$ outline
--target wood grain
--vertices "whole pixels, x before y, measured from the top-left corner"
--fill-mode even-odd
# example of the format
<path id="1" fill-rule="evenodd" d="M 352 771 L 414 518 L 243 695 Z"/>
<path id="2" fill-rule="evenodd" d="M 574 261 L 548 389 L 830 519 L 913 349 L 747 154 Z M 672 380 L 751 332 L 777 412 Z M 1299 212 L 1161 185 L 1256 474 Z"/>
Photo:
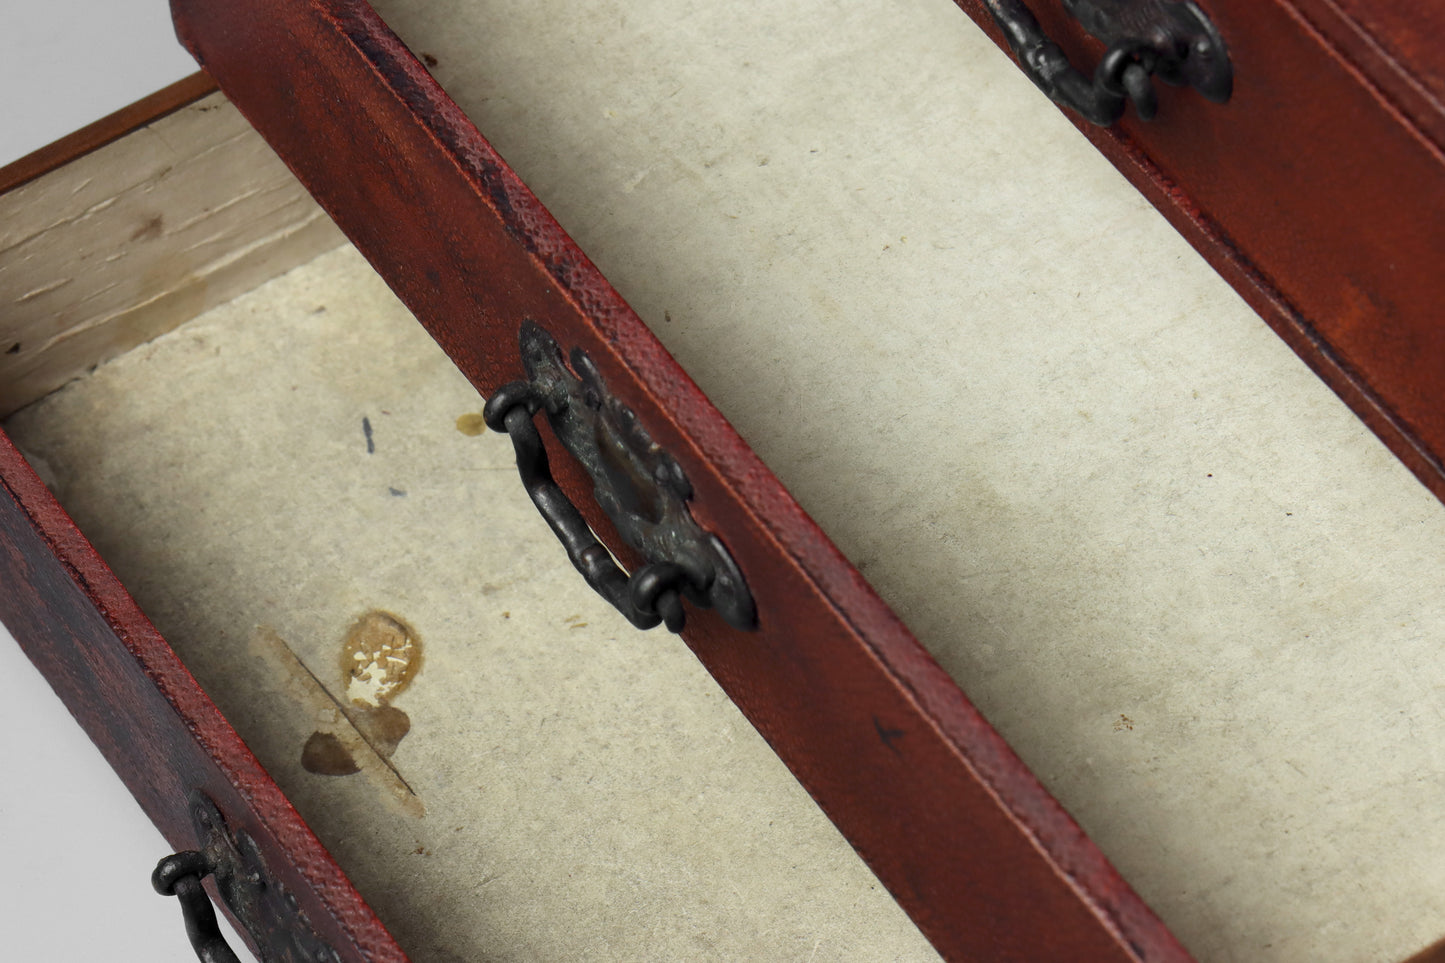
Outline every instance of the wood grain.
<path id="1" fill-rule="evenodd" d="M 0 303 L 6 306 L 0 328 L 0 417 L 28 403 L 97 365 L 345 241 L 341 235 L 259 137 L 218 93 L 185 103 L 111 141 L 0 196 Z"/>

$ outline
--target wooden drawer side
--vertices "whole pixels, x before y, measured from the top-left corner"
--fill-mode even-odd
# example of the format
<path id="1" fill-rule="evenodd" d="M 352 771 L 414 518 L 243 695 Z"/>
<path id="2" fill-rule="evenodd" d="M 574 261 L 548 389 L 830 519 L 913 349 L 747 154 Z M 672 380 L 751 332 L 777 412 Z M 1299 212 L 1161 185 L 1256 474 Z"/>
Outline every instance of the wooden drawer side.
<path id="1" fill-rule="evenodd" d="M 0 618 L 176 850 L 197 848 L 186 796 L 198 788 L 217 802 L 229 826 L 246 830 L 258 841 L 269 866 L 296 897 L 319 935 L 349 960 L 404 961 L 404 955 L 272 781 L 4 433 L 0 434 Z M 138 885 L 150 867 L 137 867 Z"/>

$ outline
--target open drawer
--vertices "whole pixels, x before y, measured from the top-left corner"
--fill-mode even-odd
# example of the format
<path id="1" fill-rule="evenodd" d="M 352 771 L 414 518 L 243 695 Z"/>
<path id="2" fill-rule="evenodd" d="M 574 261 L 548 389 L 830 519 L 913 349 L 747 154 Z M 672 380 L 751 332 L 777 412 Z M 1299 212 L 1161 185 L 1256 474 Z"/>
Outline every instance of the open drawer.
<path id="1" fill-rule="evenodd" d="M 387 923 L 416 958 L 559 957 L 879 958 L 928 952 L 810 815 L 761 816 L 791 792 L 763 753 L 741 760 L 734 721 L 682 727 L 704 709 L 733 712 L 673 640 L 640 636 L 583 590 L 520 490 L 504 440 L 468 437 L 481 403 L 450 364 L 487 395 L 524 375 L 516 337 L 528 319 L 589 354 L 607 385 L 687 473 L 693 514 L 732 551 L 757 605 L 756 631 L 689 607 L 685 641 L 944 954 L 959 959 L 1182 959 L 1182 949 L 977 712 L 975 703 L 1200 959 L 1402 959 L 1445 932 L 1441 898 L 1439 612 L 1441 509 L 1229 290 L 1045 105 L 1028 151 L 979 110 L 908 112 L 905 81 L 953 63 L 1024 111 L 1033 94 L 960 19 L 925 10 L 846 49 L 885 59 L 861 142 L 854 62 L 753 23 L 795 79 L 832 65 L 833 92 L 790 113 L 745 107 L 769 123 L 705 120 L 671 138 L 660 121 L 700 117 L 739 88 L 693 51 L 668 68 L 702 104 L 598 83 L 604 103 L 531 96 L 549 73 L 468 105 L 535 186 L 666 344 L 662 347 L 402 46 L 363 5 L 285 4 L 263 19 L 242 10 L 193 11 L 182 34 L 443 347 L 436 353 L 349 251 L 331 252 L 231 302 L 23 410 L 7 423 L 153 619 Z M 421 642 L 421 671 L 386 707 L 408 713 L 410 730 L 397 746 L 341 715 L 347 635 L 371 611 Z M 278 796 L 261 794 L 282 865 L 309 858 L 291 884 L 345 958 L 385 958 L 392 945 L 293 824 Z M 38 552 L 62 544 L 44 494 L 12 458 L 5 478 Z M 622 560 L 640 563 L 589 497 L 593 484 L 550 440 L 559 481 Z M 407 40 L 442 79 L 468 69 L 418 13 Z M 640 805 L 701 849 L 649 857 L 632 814 Z M 764 922 L 749 895 L 774 908 L 805 903 L 839 928 L 825 945 L 815 922 Z M 561 921 L 528 892 L 583 872 Z M 221 35 L 263 45 L 297 72 L 258 69 L 245 44 L 209 46 Z M 482 51 L 539 64 L 558 60 L 501 36 Z M 695 885 L 678 905 L 617 898 L 627 892 Z M 890 610 L 792 500 L 790 490 L 868 576 Z M 675 356 L 750 441 L 745 445 L 671 358 Z M 1067 204 L 1047 192 L 1063 175 L 1086 186 Z M 809 872 L 782 840 L 810 848 L 827 872 Z M 714 812 L 699 807 L 729 783 L 743 794 Z M 10 603 L 21 642 L 44 631 Z M 120 380 L 130 375 L 162 389 L 149 402 Z M 636 140 L 597 139 L 621 115 Z M 458 867 L 466 886 L 441 884 L 439 861 Z M 225 797 L 236 764 L 204 787 Z M 125 225 L 138 247 L 153 216 Z M 469 814 L 444 827 L 445 798 Z M 124 400 L 134 423 L 107 422 Z"/>
<path id="2" fill-rule="evenodd" d="M 268 887 L 297 897 L 297 911 L 263 905 L 258 915 L 352 961 L 403 958 L 347 880 L 353 878 L 416 960 L 690 957 L 696 951 L 723 957 L 937 958 L 927 942 L 683 645 L 638 634 L 579 580 L 523 491 L 505 438 L 478 435 L 481 398 L 220 94 L 209 94 L 2 195 L 8 231 L 5 290 L 26 289 L 6 328 L 6 429 L 29 462 L 3 436 L 3 617 L 179 851 L 200 848 L 195 809 L 213 803 L 233 835 L 257 840 Z M 382 660 L 369 676 L 355 656 Z"/>

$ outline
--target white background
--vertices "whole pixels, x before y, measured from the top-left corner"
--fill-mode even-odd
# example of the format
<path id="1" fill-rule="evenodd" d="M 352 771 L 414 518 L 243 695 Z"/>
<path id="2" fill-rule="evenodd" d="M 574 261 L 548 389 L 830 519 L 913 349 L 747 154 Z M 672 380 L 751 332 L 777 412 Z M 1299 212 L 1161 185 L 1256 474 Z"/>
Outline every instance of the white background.
<path id="1" fill-rule="evenodd" d="M 157 896 L 149 886 L 150 871 L 171 850 L 86 736 L 6 632 L 0 628 L 0 810 L 0 957 L 28 963 L 65 963 L 100 959 L 122 963 L 180 963 L 196 959 L 186 940 L 177 902 Z M 174 39 L 166 0 L 0 0 L 0 167 L 195 71 L 195 64 Z"/>

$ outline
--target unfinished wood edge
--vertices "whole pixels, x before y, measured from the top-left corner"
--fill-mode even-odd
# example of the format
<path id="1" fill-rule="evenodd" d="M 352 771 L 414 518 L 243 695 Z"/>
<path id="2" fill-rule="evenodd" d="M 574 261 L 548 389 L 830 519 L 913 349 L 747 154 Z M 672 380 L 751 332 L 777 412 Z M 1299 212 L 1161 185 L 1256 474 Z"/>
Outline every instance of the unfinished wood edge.
<path id="1" fill-rule="evenodd" d="M 11 163 L 0 168 L 0 193 L 8 192 L 186 106 L 218 90 L 216 83 L 208 74 L 198 71 L 115 112 L 69 134 Z"/>
<path id="2" fill-rule="evenodd" d="M 8 306 L 0 330 L 0 418 L 27 405 L 97 366 L 342 244 L 345 239 L 297 181 L 229 103 L 206 76 L 201 83 L 166 95 L 169 114 L 152 111 L 95 151 L 56 166 L 21 187 L 0 195 L 0 209 L 10 239 L 0 255 L 0 297 Z"/>
<path id="3" fill-rule="evenodd" d="M 206 274 L 190 277 L 150 302 L 138 304 L 103 323 L 64 334 L 65 351 L 49 351 L 38 369 L 0 382 L 0 420 L 47 395 L 98 366 L 173 329 L 196 316 L 248 292 L 297 265 L 303 264 L 346 243 L 345 237 L 318 208 L 310 218 L 277 231 Z"/>

